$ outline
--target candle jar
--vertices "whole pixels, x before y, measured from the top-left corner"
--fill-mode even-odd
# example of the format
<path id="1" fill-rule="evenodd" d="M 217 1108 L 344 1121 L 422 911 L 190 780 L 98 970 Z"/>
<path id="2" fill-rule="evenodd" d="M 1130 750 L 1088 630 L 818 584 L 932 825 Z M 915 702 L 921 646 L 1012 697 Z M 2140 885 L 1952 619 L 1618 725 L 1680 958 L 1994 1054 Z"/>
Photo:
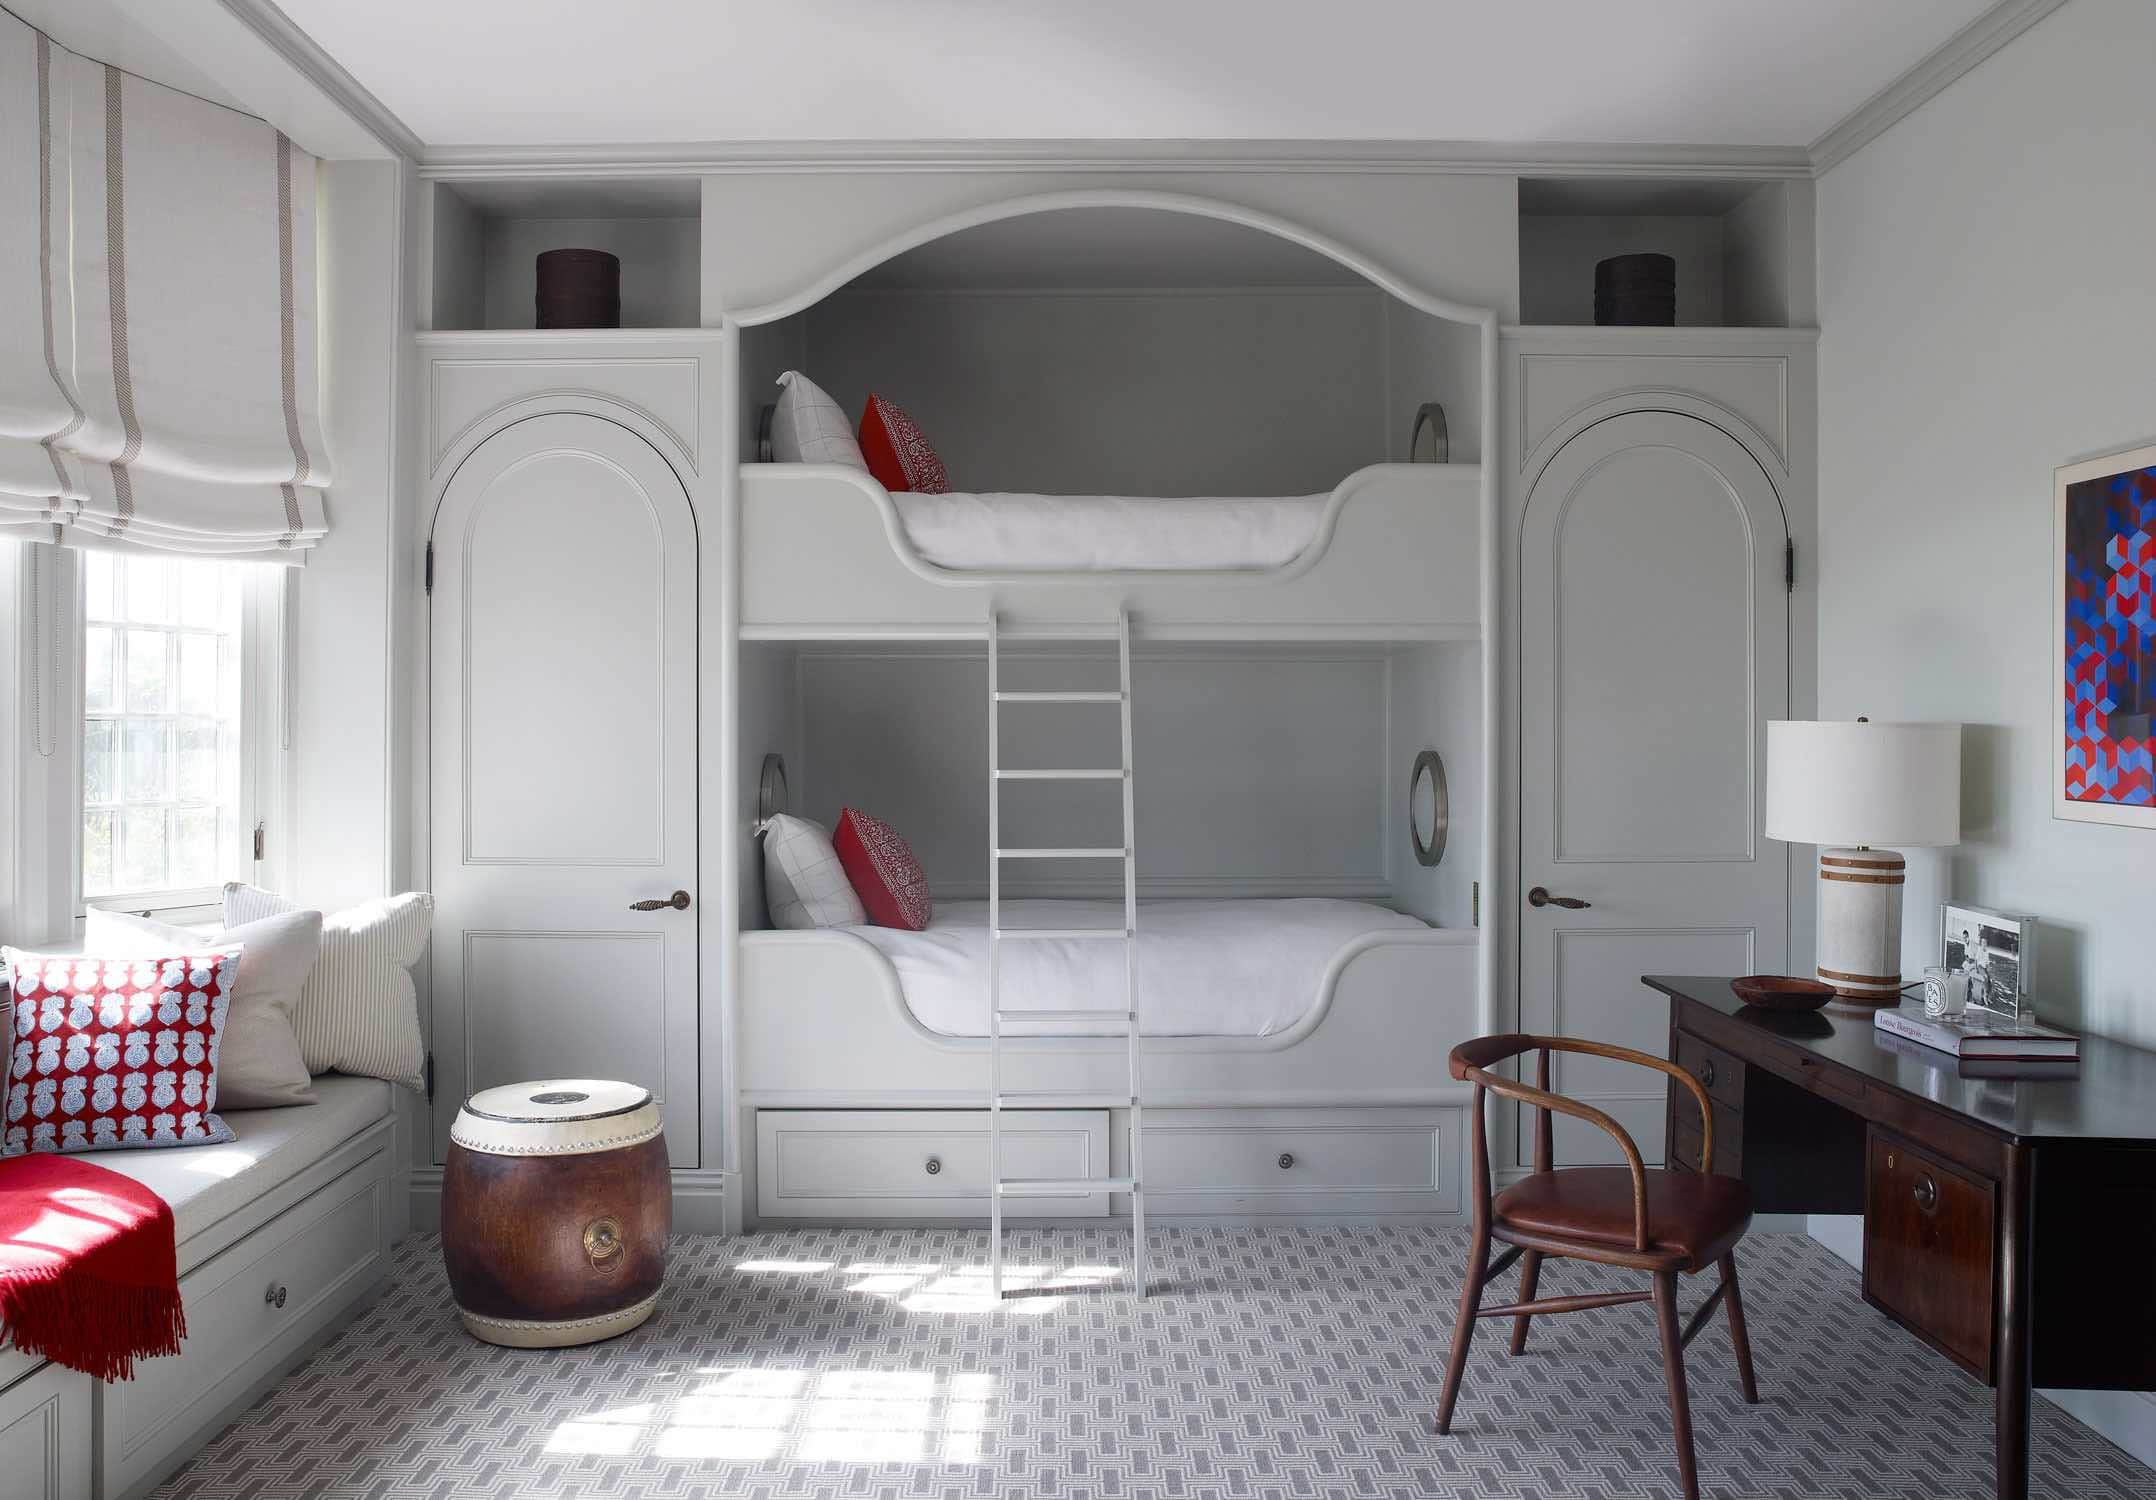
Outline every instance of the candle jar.
<path id="1" fill-rule="evenodd" d="M 1943 1019 L 1958 1018 L 1962 1013 L 1968 1001 L 1968 976 L 1939 964 L 1925 967 L 1923 981 L 1924 1006 L 1927 1016 Z"/>

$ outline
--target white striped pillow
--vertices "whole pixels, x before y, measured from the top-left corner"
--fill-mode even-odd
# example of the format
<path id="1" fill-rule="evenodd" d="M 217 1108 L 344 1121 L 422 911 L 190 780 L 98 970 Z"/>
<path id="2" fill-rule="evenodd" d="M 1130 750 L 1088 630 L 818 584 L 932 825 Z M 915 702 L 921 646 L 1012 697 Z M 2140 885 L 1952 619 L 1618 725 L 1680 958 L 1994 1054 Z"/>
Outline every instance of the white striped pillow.
<path id="1" fill-rule="evenodd" d="M 407 893 L 370 902 L 323 917 L 320 954 L 301 991 L 290 1019 L 309 1073 L 335 1072 L 379 1078 L 422 1091 L 425 1051 L 410 968 L 419 959 L 430 934 L 433 903 L 429 893 Z M 280 896 L 239 883 L 229 883 L 224 891 L 224 917 L 227 927 L 302 908 Z"/>

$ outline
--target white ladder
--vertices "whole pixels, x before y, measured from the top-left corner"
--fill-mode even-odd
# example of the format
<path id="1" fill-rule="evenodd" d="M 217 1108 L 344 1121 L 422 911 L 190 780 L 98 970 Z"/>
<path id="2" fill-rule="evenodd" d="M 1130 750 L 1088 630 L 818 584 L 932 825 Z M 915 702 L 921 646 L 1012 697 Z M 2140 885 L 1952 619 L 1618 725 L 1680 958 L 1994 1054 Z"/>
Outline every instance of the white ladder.
<path id="1" fill-rule="evenodd" d="M 1000 675 L 998 615 L 991 609 L 988 620 L 989 908 L 990 945 L 988 971 L 990 1064 L 989 1139 L 992 1298 L 1001 1300 L 1003 1207 L 1006 1199 L 1108 1192 L 1127 1192 L 1131 1206 L 1133 1285 L 1141 1298 L 1147 1288 L 1142 1171 L 1141 1027 L 1138 982 L 1130 632 L 1129 612 L 1119 609 L 1114 636 L 1118 652 L 1119 685 L 1115 691 L 1003 691 Z M 1128 1110 L 1128 1176 L 1066 1179 L 1014 1179 L 1003 1176 L 1001 1160 L 1001 1114 L 1005 1108 L 1118 1108 Z M 1123 1011 L 1004 1010 L 1001 1006 L 1000 955 L 1006 941 L 1085 940 L 1121 941 L 1125 946 Z M 1003 1024 L 1014 1021 L 1030 1025 L 1088 1023 L 1120 1019 L 1126 1044 L 1129 1090 L 1123 1095 L 1003 1089 Z M 1001 869 L 1006 860 L 1122 860 L 1125 916 L 1119 928 L 1005 928 L 1002 923 Z M 1120 780 L 1122 787 L 1122 847 L 1005 848 L 1001 839 L 1000 796 L 1003 782 Z M 1118 768 L 1005 769 L 999 757 L 999 716 L 1003 705 L 1028 703 L 1115 703 L 1120 709 L 1121 763 Z M 1026 1032 L 1032 1046 L 1085 1048 L 1094 1035 Z M 1110 639 L 1103 634 L 1057 631 L 1057 639 Z"/>

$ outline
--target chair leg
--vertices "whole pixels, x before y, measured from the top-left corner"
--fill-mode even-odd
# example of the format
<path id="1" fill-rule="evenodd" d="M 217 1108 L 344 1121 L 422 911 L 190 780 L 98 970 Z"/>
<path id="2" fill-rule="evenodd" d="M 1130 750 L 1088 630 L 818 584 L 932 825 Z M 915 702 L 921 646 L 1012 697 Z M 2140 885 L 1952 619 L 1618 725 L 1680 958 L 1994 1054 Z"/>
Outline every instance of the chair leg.
<path id="1" fill-rule="evenodd" d="M 1677 1312 L 1677 1272 L 1668 1271 L 1654 1274 L 1653 1296 L 1663 1349 L 1665 1370 L 1682 1486 L 1686 1500 L 1698 1500 L 1699 1494 L 1686 1380 L 1682 1356 L 1682 1337 Z"/>
<path id="2" fill-rule="evenodd" d="M 1736 1263 L 1733 1251 L 1724 1255 L 1718 1262 L 1721 1282 L 1726 1288 L 1727 1313 L 1743 1398 L 1747 1403 L 1757 1404 L 1760 1399 L 1756 1383 L 1746 1324 L 1740 1296 Z"/>
<path id="3" fill-rule="evenodd" d="M 1537 1293 L 1540 1266 L 1542 1258 L 1541 1252 L 1530 1250 L 1523 1253 L 1518 1300 L 1523 1303 L 1534 1301 Z M 1532 1315 L 1522 1314 L 1516 1317 L 1511 1337 L 1510 1354 L 1516 1357 L 1524 1352 Z"/>
<path id="4" fill-rule="evenodd" d="M 1436 1431 L 1441 1435 L 1449 1433 L 1457 1396 L 1467 1360 L 1490 1256 L 1491 1241 L 1487 1231 L 1478 1225 L 1462 1288 L 1459 1309 L 1437 1416 Z"/>

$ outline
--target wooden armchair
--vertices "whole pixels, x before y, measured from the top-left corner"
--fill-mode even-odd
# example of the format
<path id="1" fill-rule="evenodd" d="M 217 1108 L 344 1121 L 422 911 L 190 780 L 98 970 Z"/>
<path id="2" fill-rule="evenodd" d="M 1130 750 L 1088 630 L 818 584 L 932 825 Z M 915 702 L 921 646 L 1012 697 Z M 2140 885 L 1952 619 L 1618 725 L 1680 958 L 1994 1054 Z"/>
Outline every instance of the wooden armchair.
<path id="1" fill-rule="evenodd" d="M 1473 1238 L 1437 1420 L 1438 1433 L 1448 1432 L 1477 1319 L 1512 1317 L 1511 1354 L 1523 1353 L 1532 1317 L 1648 1301 L 1655 1304 L 1684 1494 L 1691 1500 L 1699 1494 L 1682 1352 L 1724 1302 L 1745 1401 L 1758 1399 L 1733 1252 L 1751 1223 L 1749 1196 L 1741 1179 L 1713 1175 L 1714 1119 L 1703 1085 L 1674 1063 L 1641 1051 L 1567 1037 L 1503 1034 L 1461 1044 L 1449 1056 L 1452 1077 L 1472 1084 Z M 1701 1113 L 1703 1142 L 1700 1173 L 1647 1168 L 1627 1131 L 1607 1113 L 1549 1090 L 1551 1052 L 1582 1054 L 1619 1060 L 1666 1073 L 1686 1086 Z M 1536 1112 L 1533 1173 L 1493 1197 L 1485 1117 L 1485 1093 L 1531 1106 Z M 1543 1257 L 1566 1257 L 1650 1273 L 1652 1289 L 1536 1299 Z M 1615 1138 L 1626 1166 L 1553 1168 L 1552 1117 L 1556 1113 L 1587 1121 Z M 1680 1333 L 1675 1299 L 1678 1276 L 1718 1265 L 1720 1284 Z M 1518 1301 L 1483 1308 L 1483 1289 L 1517 1259 L 1522 1263 Z M 1490 1070 L 1531 1050 L 1537 1054 L 1535 1086 L 1514 1081 Z M 1510 1247 L 1492 1264 L 1493 1239 Z"/>

